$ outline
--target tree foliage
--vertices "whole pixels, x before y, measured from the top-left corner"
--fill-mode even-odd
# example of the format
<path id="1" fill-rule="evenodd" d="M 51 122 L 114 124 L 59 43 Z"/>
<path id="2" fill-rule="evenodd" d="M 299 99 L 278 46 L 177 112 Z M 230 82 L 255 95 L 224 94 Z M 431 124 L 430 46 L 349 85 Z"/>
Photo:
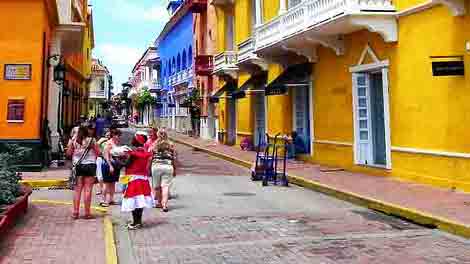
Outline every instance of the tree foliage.
<path id="1" fill-rule="evenodd" d="M 156 103 L 156 99 L 152 96 L 148 90 L 149 89 L 143 89 L 142 93 L 137 97 L 136 102 L 138 107 L 142 108 L 147 105 L 151 105 Z"/>
<path id="2" fill-rule="evenodd" d="M 28 155 L 31 149 L 12 144 L 2 144 L 0 147 L 3 150 L 0 153 L 0 205 L 5 205 L 14 203 L 16 199 L 21 193 L 19 181 L 20 181 L 20 176 L 16 173 L 19 169 L 20 164 L 24 161 L 24 157 Z"/>

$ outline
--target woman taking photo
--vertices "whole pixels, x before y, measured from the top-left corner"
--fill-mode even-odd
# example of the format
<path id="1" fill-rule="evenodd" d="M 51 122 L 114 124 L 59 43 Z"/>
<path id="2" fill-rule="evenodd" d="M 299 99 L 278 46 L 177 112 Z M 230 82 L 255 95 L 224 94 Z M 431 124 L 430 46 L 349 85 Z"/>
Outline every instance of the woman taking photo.
<path id="1" fill-rule="evenodd" d="M 93 218 L 90 210 L 92 198 L 93 184 L 95 183 L 96 169 L 96 159 L 100 152 L 99 148 L 95 142 L 94 138 L 88 136 L 87 126 L 80 126 L 75 137 L 71 140 L 69 142 L 67 150 L 67 155 L 72 158 L 74 175 L 75 180 L 72 217 L 76 220 L 79 216 L 80 203 L 82 191 L 84 191 L 85 219 L 89 219 Z"/>
<path id="2" fill-rule="evenodd" d="M 122 167 L 119 161 L 118 157 L 113 156 L 113 150 L 117 148 L 120 141 L 121 131 L 117 129 L 110 131 L 110 139 L 108 140 L 104 149 L 103 157 L 105 161 L 102 165 L 103 169 L 103 174 L 104 192 L 103 194 L 104 202 L 100 203 L 100 206 L 105 207 L 116 204 L 114 200 L 115 188 L 116 183 L 119 181 L 120 171 Z"/>
<path id="3" fill-rule="evenodd" d="M 173 181 L 173 179 L 176 174 L 176 167 L 175 163 L 176 153 L 174 145 L 169 141 L 167 133 L 164 129 L 160 129 L 158 133 L 158 139 L 153 147 L 152 174 L 154 185 L 157 186 L 157 195 L 161 204 L 162 210 L 164 212 L 168 212 L 169 189 Z"/>

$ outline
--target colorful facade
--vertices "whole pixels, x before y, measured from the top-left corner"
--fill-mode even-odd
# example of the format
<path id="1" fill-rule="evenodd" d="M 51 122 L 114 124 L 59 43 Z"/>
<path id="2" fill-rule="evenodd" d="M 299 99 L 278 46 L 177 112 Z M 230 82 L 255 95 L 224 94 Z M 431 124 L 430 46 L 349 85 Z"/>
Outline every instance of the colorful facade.
<path id="1" fill-rule="evenodd" d="M 462 136 L 469 130 L 466 98 L 470 97 L 468 63 L 470 48 L 470 36 L 465 29 L 470 21 L 465 1 L 369 1 L 365 2 L 347 1 L 255 0 L 213 0 L 217 13 L 217 44 L 219 53 L 214 60 L 214 72 L 223 79 L 214 95 L 219 98 L 219 126 L 225 142 L 231 144 L 239 143 L 243 137 L 250 137 L 254 142 L 263 131 L 273 136 L 279 133 L 287 135 L 296 130 L 304 143 L 304 153 L 300 158 L 311 162 L 373 174 L 391 176 L 432 185 L 470 190 L 470 177 L 466 172 L 470 162 L 470 146 Z"/>
<path id="2" fill-rule="evenodd" d="M 81 27 L 89 27 L 89 21 L 73 21 L 78 16 L 87 14 L 87 2 L 82 0 L 66 1 L 58 1 L 40 0 L 24 1 L 6 0 L 0 2 L 0 10 L 2 11 L 0 36 L 2 48 L 0 54 L 0 85 L 2 96 L 0 102 L 0 141 L 7 143 L 16 143 L 34 149 L 25 166 L 31 169 L 38 169 L 47 162 L 45 154 L 50 147 L 56 147 L 58 140 L 54 142 L 51 137 L 59 135 L 59 128 L 60 113 L 64 112 L 72 116 L 62 117 L 70 121 L 79 110 L 79 104 L 72 102 L 62 109 L 58 102 L 63 89 L 54 83 L 54 62 L 72 66 L 71 71 L 83 71 L 82 60 L 74 52 L 81 53 L 82 42 L 76 47 L 76 35 L 82 36 Z M 24 19 L 25 9 L 28 14 L 28 20 Z M 77 88 L 74 95 L 81 96 Z M 86 77 L 79 80 L 83 84 Z M 75 77 L 69 76 L 70 80 Z"/>
<path id="3" fill-rule="evenodd" d="M 159 74 L 161 65 L 157 49 L 152 46 L 147 48 L 143 55 L 136 63 L 133 69 L 130 83 L 132 87 L 129 93 L 130 100 L 132 99 L 133 110 L 132 117 L 135 113 L 139 118 L 138 123 L 144 125 L 151 125 L 159 123 L 157 118 L 161 108 L 157 109 L 156 104 L 147 104 L 144 106 L 138 106 L 138 97 L 142 95 L 147 90 L 153 98 L 157 99 L 157 94 L 161 92 L 161 87 Z"/>
<path id="4" fill-rule="evenodd" d="M 213 74 L 213 58 L 217 51 L 217 44 L 216 40 L 217 24 L 216 10 L 210 1 L 201 4 L 200 12 L 194 14 L 194 43 L 197 43 L 195 58 L 196 87 L 200 94 L 200 99 L 199 103 L 200 107 L 200 137 L 209 140 L 217 140 L 218 136 L 217 132 L 218 128 L 218 113 L 217 104 L 210 99 L 217 86 L 218 80 L 217 76 Z"/>

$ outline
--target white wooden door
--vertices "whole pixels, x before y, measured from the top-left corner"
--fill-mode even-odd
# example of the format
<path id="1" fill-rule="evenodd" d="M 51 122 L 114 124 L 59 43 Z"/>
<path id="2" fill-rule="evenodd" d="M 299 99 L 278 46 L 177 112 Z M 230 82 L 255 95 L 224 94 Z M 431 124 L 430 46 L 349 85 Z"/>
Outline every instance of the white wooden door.
<path id="1" fill-rule="evenodd" d="M 355 119 L 356 125 L 355 134 L 356 148 L 355 152 L 356 158 L 356 162 L 359 164 L 373 164 L 372 160 L 371 145 L 372 144 L 371 139 L 372 139 L 371 135 L 370 102 L 369 79 L 367 73 L 354 73 L 354 79 L 355 107 Z"/>

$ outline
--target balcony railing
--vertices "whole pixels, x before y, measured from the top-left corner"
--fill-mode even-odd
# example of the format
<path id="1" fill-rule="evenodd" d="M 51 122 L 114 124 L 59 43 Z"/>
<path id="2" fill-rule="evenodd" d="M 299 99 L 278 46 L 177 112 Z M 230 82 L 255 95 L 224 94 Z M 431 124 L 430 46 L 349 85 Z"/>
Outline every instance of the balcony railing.
<path id="1" fill-rule="evenodd" d="M 372 14 L 387 16 L 392 16 L 395 9 L 391 0 L 305 0 L 297 6 L 287 11 L 279 16 L 257 28 L 255 34 L 255 50 L 259 50 L 277 43 L 283 40 L 312 29 L 316 29 L 321 26 L 349 15 L 366 15 L 363 17 L 368 17 Z M 349 33 L 350 28 L 344 27 L 345 32 L 341 32 L 341 29 L 338 30 L 338 25 L 332 25 L 332 34 L 340 34 Z M 357 24 L 364 23 L 364 21 L 358 21 Z M 376 19 L 369 21 L 378 21 Z"/>
<path id="2" fill-rule="evenodd" d="M 214 61 L 214 73 L 217 74 L 225 74 L 232 75 L 232 73 L 236 73 L 238 70 L 238 66 L 236 65 L 237 61 L 237 53 L 233 51 L 225 51 L 215 56 Z"/>
<path id="3" fill-rule="evenodd" d="M 101 91 L 89 91 L 89 98 L 101 99 L 105 99 L 106 98 L 106 94 L 104 90 L 99 90 Z"/>
<path id="4" fill-rule="evenodd" d="M 178 72 L 169 77 L 169 85 L 172 86 L 178 85 L 187 82 L 189 82 L 193 76 L 193 69 L 192 67 Z"/>
<path id="5" fill-rule="evenodd" d="M 195 70 L 197 75 L 206 76 L 210 75 L 212 73 L 213 69 L 213 57 L 210 55 L 197 55 L 195 59 Z"/>

